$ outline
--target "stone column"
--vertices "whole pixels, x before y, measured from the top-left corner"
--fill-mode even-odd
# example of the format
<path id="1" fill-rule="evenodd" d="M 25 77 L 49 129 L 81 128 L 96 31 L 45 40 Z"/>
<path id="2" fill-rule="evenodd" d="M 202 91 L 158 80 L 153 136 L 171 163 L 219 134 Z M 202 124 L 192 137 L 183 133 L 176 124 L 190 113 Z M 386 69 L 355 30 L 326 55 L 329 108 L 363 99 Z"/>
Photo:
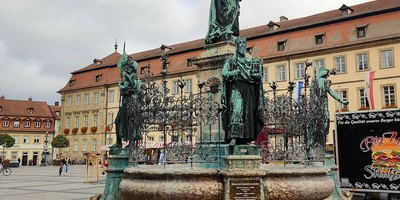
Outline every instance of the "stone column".
<path id="1" fill-rule="evenodd" d="M 124 169 L 128 167 L 129 161 L 129 149 L 125 148 L 115 148 L 111 147 L 109 152 L 108 163 L 109 164 L 106 170 L 105 171 L 107 172 L 106 179 L 106 183 L 104 191 L 101 200 L 124 200 L 124 199 L 121 195 L 119 189 L 119 185 L 122 180 L 125 176 Z"/>

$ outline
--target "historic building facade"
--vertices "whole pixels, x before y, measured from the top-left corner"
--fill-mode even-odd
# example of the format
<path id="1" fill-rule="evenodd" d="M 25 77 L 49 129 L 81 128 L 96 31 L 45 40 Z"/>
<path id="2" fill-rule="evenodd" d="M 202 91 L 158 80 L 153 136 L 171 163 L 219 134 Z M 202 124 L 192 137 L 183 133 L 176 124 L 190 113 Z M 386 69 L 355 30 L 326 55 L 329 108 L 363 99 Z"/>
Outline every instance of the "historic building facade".
<path id="1" fill-rule="evenodd" d="M 1 123 L 0 128 L 0 134 L 8 134 L 14 138 L 15 142 L 14 146 L 4 149 L 4 158 L 13 161 L 20 159 L 22 165 L 35 165 L 39 164 L 40 160 L 45 157 L 48 162 L 52 159 L 56 157 L 57 151 L 52 148 L 51 144 L 52 138 L 58 135 L 59 129 L 57 125 L 60 117 L 61 108 L 56 101 L 55 105 L 49 105 L 45 102 L 39 101 L 33 101 L 31 97 L 27 100 L 18 100 L 6 99 L 3 95 L 0 98 L 0 119 Z M 3 156 L 3 148 L 1 153 Z M 46 140 L 48 141 L 46 146 Z"/>
<path id="2" fill-rule="evenodd" d="M 354 111 L 372 108 L 374 102 L 374 109 L 380 109 L 398 107 L 400 71 L 396 65 L 400 62 L 400 57 L 396 56 L 400 50 L 400 1 L 396 0 L 379 0 L 352 6 L 340 5 L 334 10 L 305 17 L 290 20 L 282 16 L 279 22 L 272 21 L 265 25 L 247 29 L 241 30 L 240 35 L 247 38 L 248 53 L 254 57 L 260 57 L 264 62 L 264 90 L 268 91 L 267 98 L 272 98 L 272 93 L 268 83 L 275 81 L 278 85 L 278 95 L 286 93 L 289 81 L 303 81 L 306 73 L 311 76 L 310 81 L 315 76 L 315 72 L 321 67 L 336 70 L 336 74 L 329 77 L 332 82 L 331 88 L 351 104 L 345 107 L 337 104 L 333 99 L 329 99 L 329 106 L 331 123 L 330 130 L 334 131 L 334 112 L 339 111 Z M 120 74 L 116 66 L 121 55 L 116 51 L 103 59 L 95 59 L 92 64 L 73 73 L 68 83 L 59 92 L 62 96 L 62 111 L 61 130 L 79 128 L 75 135 L 70 133 L 66 134 L 71 143 L 71 147 L 64 152 L 70 155 L 78 156 L 84 152 L 96 152 L 100 153 L 99 148 L 103 145 L 115 142 L 115 128 L 112 124 L 118 111 L 119 100 L 119 90 L 117 84 L 120 79 Z M 167 86 L 173 95 L 179 92 L 177 85 L 178 80 L 182 78 L 186 83 L 185 93 L 198 92 L 197 83 L 207 81 L 209 77 L 199 77 L 197 67 L 191 61 L 204 51 L 204 39 L 199 39 L 169 46 L 170 50 L 166 52 L 170 60 L 168 67 Z M 132 58 L 138 62 L 138 75 L 143 79 L 149 66 L 157 81 L 161 81 L 161 74 L 162 64 L 160 60 L 161 50 L 157 48 L 150 50 L 132 54 Z M 164 141 L 163 135 L 156 131 L 151 131 L 146 136 L 146 141 L 157 142 Z M 83 127 L 97 127 L 97 132 L 82 134 L 79 130 Z M 373 100 L 367 101 L 366 90 L 372 91 Z M 312 62 L 312 67 L 305 72 L 305 60 Z M 366 83 L 365 79 L 366 75 L 375 76 Z M 327 143 L 333 142 L 333 137 L 329 134 Z M 172 139 L 167 138 L 167 144 Z"/>

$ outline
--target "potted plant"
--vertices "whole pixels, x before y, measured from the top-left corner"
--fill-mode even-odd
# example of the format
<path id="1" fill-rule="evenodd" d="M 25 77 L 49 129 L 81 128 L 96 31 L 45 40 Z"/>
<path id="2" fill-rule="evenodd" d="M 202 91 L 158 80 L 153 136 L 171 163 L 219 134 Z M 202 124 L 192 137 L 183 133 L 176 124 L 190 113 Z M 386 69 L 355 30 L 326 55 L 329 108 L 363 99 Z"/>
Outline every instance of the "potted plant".
<path id="1" fill-rule="evenodd" d="M 394 104 L 389 104 L 391 105 L 386 105 L 382 108 L 385 109 L 396 108 L 398 107 Z"/>
<path id="2" fill-rule="evenodd" d="M 110 131 L 110 130 L 109 126 L 106 126 L 105 130 L 106 132 Z"/>
<path id="3" fill-rule="evenodd" d="M 86 133 L 88 128 L 86 127 L 82 127 L 80 131 L 81 131 L 82 134 L 85 134 Z"/>
<path id="4" fill-rule="evenodd" d="M 66 127 L 63 131 L 64 134 L 68 134 L 70 131 L 71 130 L 67 128 Z"/>
<path id="5" fill-rule="evenodd" d="M 71 134 L 76 134 L 78 130 L 78 128 L 73 128 L 71 132 L 73 133 Z"/>
<path id="6" fill-rule="evenodd" d="M 343 107 L 341 110 L 341 112 L 346 112 L 350 110 L 346 107 Z M 339 112 L 339 109 L 337 109 L 336 112 Z"/>
<path id="7" fill-rule="evenodd" d="M 358 109 L 359 111 L 364 110 L 369 110 L 371 109 L 367 106 L 362 106 Z"/>
<path id="8" fill-rule="evenodd" d="M 95 126 L 91 127 L 90 126 L 90 131 L 91 133 L 95 133 L 97 131 L 97 127 Z"/>

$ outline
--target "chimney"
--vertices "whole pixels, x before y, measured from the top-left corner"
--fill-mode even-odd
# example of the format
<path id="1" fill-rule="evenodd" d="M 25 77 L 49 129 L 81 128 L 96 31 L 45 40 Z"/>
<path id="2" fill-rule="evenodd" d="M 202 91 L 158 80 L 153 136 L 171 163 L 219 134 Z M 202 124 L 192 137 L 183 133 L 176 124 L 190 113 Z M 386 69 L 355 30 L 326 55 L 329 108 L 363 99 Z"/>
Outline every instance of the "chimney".
<path id="1" fill-rule="evenodd" d="M 284 16 L 280 16 L 280 22 L 287 21 L 288 21 L 288 18 Z"/>
<path id="2" fill-rule="evenodd" d="M 2 95 L 1 94 L 0 99 L 5 99 L 5 97 L 6 96 Z"/>
<path id="3" fill-rule="evenodd" d="M 54 104 L 55 106 L 59 106 L 59 102 L 57 100 Z"/>
<path id="4" fill-rule="evenodd" d="M 30 97 L 29 96 L 28 101 L 32 101 L 32 97 Z"/>

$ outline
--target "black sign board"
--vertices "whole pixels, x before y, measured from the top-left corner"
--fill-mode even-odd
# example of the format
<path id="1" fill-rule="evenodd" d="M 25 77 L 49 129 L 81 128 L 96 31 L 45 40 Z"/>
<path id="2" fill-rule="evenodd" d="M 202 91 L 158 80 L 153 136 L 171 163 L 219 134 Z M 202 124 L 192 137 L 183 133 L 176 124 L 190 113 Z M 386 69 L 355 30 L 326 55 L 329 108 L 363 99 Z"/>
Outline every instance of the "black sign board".
<path id="1" fill-rule="evenodd" d="M 261 191 L 260 180 L 230 180 L 230 198 L 228 199 L 235 200 L 261 200 Z"/>
<path id="2" fill-rule="evenodd" d="M 342 187 L 347 187 L 362 190 L 389 190 L 400 191 L 400 109 L 392 110 L 370 111 L 350 113 L 335 113 L 336 121 L 338 157 L 339 171 Z"/>

